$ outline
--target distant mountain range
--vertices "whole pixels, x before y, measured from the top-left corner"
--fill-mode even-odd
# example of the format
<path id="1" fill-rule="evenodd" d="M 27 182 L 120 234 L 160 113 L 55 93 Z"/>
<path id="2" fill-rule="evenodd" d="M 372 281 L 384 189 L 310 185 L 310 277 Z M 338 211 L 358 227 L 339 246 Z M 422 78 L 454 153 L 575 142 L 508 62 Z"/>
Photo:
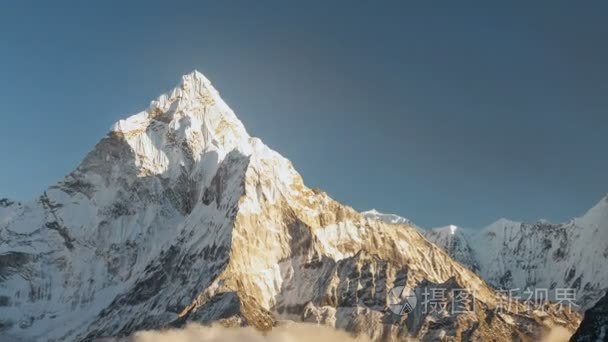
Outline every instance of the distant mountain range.
<path id="1" fill-rule="evenodd" d="M 548 289 L 553 293 L 557 289 L 569 288 L 576 290 L 577 303 L 581 310 L 591 307 L 602 296 L 608 287 L 608 218 L 608 195 L 582 216 L 563 223 L 555 224 L 542 220 L 535 223 L 524 223 L 501 219 L 480 230 L 465 229 L 453 225 L 445 227 L 423 230 L 423 235 L 430 241 L 444 249 L 453 258 L 478 274 L 496 288 L 509 290 Z M 383 219 L 382 215 L 376 214 L 372 217 Z M 391 221 L 397 220 L 392 216 Z"/>

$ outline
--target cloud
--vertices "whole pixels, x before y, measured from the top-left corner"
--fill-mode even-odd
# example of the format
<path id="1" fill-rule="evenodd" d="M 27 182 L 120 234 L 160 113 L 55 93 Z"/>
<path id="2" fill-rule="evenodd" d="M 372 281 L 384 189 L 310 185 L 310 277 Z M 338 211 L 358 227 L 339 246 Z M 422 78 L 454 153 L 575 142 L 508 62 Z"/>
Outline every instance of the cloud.
<path id="1" fill-rule="evenodd" d="M 104 339 L 103 342 L 243 342 L 311 342 L 371 342 L 368 337 L 354 337 L 346 332 L 325 326 L 310 324 L 288 322 L 283 325 L 274 328 L 269 332 L 264 333 L 250 327 L 238 327 L 228 328 L 218 325 L 208 326 L 192 323 L 181 329 L 140 331 L 127 338 L 121 339 Z M 544 342 L 567 342 L 573 333 L 562 327 L 556 326 L 546 333 L 540 341 Z"/>
<path id="2" fill-rule="evenodd" d="M 363 337 L 353 337 L 346 332 L 337 330 L 329 327 L 310 324 L 304 324 L 290 323 L 273 328 L 270 332 L 263 333 L 250 327 L 228 328 L 217 326 L 204 326 L 197 324 L 190 324 L 182 329 L 176 329 L 152 331 L 141 331 L 136 333 L 132 336 L 125 340 L 119 340 L 115 342 L 203 342 L 239 342 L 243 341 L 252 342 L 307 342 L 311 341 L 320 342 L 367 342 L 371 340 Z"/>
<path id="3" fill-rule="evenodd" d="M 542 342 L 568 342 L 573 333 L 567 329 L 562 327 L 557 326 L 552 328 L 542 340 Z"/>

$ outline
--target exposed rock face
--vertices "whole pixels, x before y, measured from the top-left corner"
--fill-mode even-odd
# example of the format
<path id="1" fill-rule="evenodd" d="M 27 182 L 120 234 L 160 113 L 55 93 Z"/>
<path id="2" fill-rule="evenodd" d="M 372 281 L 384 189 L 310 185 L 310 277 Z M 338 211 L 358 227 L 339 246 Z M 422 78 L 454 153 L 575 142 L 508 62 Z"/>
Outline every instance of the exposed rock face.
<path id="1" fill-rule="evenodd" d="M 558 325 L 574 332 L 580 316 L 547 305 L 544 313 L 517 303 L 498 311 L 502 298 L 474 273 L 462 266 L 408 225 L 395 226 L 366 217 L 330 198 L 324 192 L 308 189 L 289 161 L 250 135 L 204 76 L 197 72 L 185 76 L 177 88 L 153 102 L 148 110 L 118 122 L 74 172 L 30 203 L 0 211 L 0 334 L 21 340 L 90 340 L 103 336 L 125 336 L 137 330 L 182 325 L 188 321 L 219 322 L 225 325 L 252 325 L 261 330 L 270 329 L 280 320 L 316 322 L 381 340 L 400 340 L 412 337 L 428 340 L 536 340 L 550 327 Z M 448 307 L 428 314 L 420 305 L 402 316 L 388 310 L 390 291 L 398 285 L 420 290 L 434 287 L 449 290 L 464 288 L 474 293 L 474 311 L 455 312 Z"/>
<path id="2" fill-rule="evenodd" d="M 11 206 L 16 203 L 12 201 L 7 198 L 1 198 L 0 201 L 0 208 L 6 208 Z"/>
<path id="3" fill-rule="evenodd" d="M 582 321 L 580 326 L 571 339 L 572 342 L 591 342 L 604 341 L 608 340 L 608 294 L 602 298 L 591 308 L 585 312 L 583 321 Z"/>

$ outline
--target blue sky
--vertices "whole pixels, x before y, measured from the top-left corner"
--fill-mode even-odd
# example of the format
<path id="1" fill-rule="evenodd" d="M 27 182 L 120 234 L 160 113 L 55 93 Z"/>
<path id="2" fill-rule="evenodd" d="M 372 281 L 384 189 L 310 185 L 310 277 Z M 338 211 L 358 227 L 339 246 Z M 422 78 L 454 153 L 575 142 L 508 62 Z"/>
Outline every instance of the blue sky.
<path id="1" fill-rule="evenodd" d="M 293 161 L 309 186 L 320 187 L 337 199 L 360 210 L 372 208 L 404 215 L 425 227 L 452 223 L 477 229 L 502 216 L 517 220 L 547 219 L 558 221 L 582 214 L 607 192 L 608 82 L 607 5 L 601 1 L 578 4 L 563 2 L 507 2 L 499 5 L 486 2 L 404 2 L 308 1 L 295 5 L 283 1 L 175 2 L 134 1 L 64 2 L 3 1 L 0 5 L 0 97 L 2 123 L 0 127 L 0 196 L 25 200 L 34 197 L 74 168 L 115 121 L 146 108 L 148 102 L 177 83 L 181 75 L 197 69 L 209 77 L 251 133 Z"/>

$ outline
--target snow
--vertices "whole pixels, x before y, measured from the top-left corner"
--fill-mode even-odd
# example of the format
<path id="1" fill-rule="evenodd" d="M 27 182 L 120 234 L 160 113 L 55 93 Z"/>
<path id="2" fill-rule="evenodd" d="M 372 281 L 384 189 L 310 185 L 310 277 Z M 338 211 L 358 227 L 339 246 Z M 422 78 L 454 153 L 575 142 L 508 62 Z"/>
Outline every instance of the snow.
<path id="1" fill-rule="evenodd" d="M 406 218 L 393 214 L 385 214 L 380 212 L 375 209 L 371 209 L 371 210 L 360 212 L 365 217 L 376 220 L 379 220 L 386 223 L 393 224 L 410 224 L 410 220 Z"/>
<path id="2" fill-rule="evenodd" d="M 456 231 L 458 228 L 458 227 L 454 225 L 450 225 L 449 227 L 450 231 L 450 234 L 453 235 L 454 235 Z"/>
<path id="3" fill-rule="evenodd" d="M 51 317 L 59 317 L 76 331 L 83 328 L 121 293 L 125 293 L 138 281 L 137 277 L 185 232 L 194 230 L 198 226 L 228 227 L 225 209 L 212 206 L 197 206 L 186 216 L 180 210 L 182 191 L 167 197 L 167 192 L 200 184 L 203 189 L 209 186 L 220 165 L 231 151 L 238 151 L 245 156 L 260 152 L 260 159 L 268 158 L 272 154 L 260 141 L 252 140 L 240 122 L 206 78 L 197 71 L 185 76 L 178 87 L 152 102 L 148 110 L 131 116 L 114 124 L 107 138 L 103 138 L 76 170 L 63 181 L 48 189 L 43 197 L 17 208 L 2 208 L 0 215 L 0 242 L 0 254 L 24 252 L 43 260 L 42 264 L 26 263 L 29 281 L 19 277 L 12 278 L 3 284 L 0 294 L 19 299 L 18 292 L 25 288 L 39 289 L 40 298 L 31 302 L 16 301 L 17 306 L 0 310 L 0 320 L 23 316 L 27 326 L 24 336 L 58 338 L 68 331 Z M 228 242 L 219 229 L 214 232 L 199 229 L 190 239 L 201 247 L 209 245 L 220 245 Z M 222 195 L 222 205 L 239 201 L 241 180 L 237 177 L 225 185 L 227 189 Z M 196 197 L 201 196 L 202 188 L 191 188 Z M 282 179 L 288 187 L 287 174 L 281 174 Z M 29 324 L 29 317 L 40 317 Z M 46 228 L 49 222 L 56 230 Z"/>
<path id="4" fill-rule="evenodd" d="M 149 121 L 149 117 L 148 112 L 141 112 L 131 116 L 124 120 L 120 120 L 113 125 L 111 129 L 112 132 L 128 133 L 136 130 L 145 128 Z"/>
<path id="5" fill-rule="evenodd" d="M 480 230 L 463 229 L 450 226 L 427 230 L 423 233 L 427 239 L 444 249 L 458 261 L 475 270 L 486 280 L 498 288 L 509 289 L 537 288 L 542 289 L 577 288 L 577 300 L 582 310 L 591 306 L 608 286 L 608 270 L 605 266 L 608 261 L 608 201 L 604 198 L 582 216 L 560 224 L 553 224 L 546 220 L 540 220 L 535 223 L 523 223 L 502 218 Z"/>

